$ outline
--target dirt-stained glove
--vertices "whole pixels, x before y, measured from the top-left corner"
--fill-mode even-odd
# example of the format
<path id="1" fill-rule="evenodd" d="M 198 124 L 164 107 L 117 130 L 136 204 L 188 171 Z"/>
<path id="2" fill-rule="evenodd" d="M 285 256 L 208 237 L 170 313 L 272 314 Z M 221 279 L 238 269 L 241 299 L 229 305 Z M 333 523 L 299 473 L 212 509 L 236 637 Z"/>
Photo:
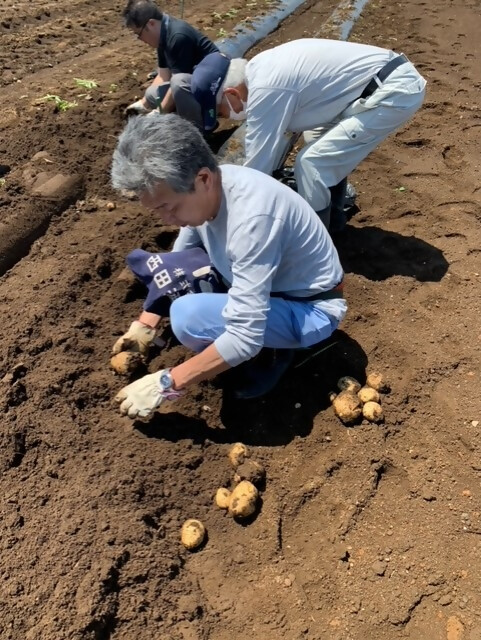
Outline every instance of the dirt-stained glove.
<path id="1" fill-rule="evenodd" d="M 145 115 L 149 113 L 150 109 L 144 106 L 142 100 L 138 100 L 125 108 L 124 112 L 124 116 L 129 117 L 135 115 Z"/>
<path id="2" fill-rule="evenodd" d="M 117 340 L 113 346 L 112 351 L 114 355 L 124 351 L 132 351 L 141 353 L 143 355 L 147 355 L 150 347 L 153 343 L 156 335 L 156 330 L 136 320 L 131 323 L 131 324 L 127 332 Z"/>
<path id="3" fill-rule="evenodd" d="M 130 418 L 146 418 L 158 408 L 164 400 L 174 400 L 181 396 L 183 392 L 170 389 L 164 389 L 161 382 L 161 378 L 166 372 L 166 370 L 162 370 L 155 373 L 146 375 L 121 389 L 115 398 L 115 402 L 120 403 L 120 414 L 126 415 Z"/>

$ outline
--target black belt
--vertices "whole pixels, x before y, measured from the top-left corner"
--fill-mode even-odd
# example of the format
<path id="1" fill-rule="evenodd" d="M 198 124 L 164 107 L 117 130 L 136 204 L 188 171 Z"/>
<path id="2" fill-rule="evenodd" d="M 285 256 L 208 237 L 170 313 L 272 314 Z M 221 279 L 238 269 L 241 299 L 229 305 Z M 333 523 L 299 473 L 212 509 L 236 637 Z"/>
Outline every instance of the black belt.
<path id="1" fill-rule="evenodd" d="M 399 66 L 409 61 L 407 57 L 403 54 L 400 54 L 390 60 L 387 64 L 382 67 L 373 79 L 368 84 L 363 91 L 360 97 L 364 99 L 372 95 L 379 87 L 379 83 L 381 83 Z"/>
<path id="2" fill-rule="evenodd" d="M 344 285 L 342 280 L 337 286 L 332 289 L 327 291 L 319 292 L 311 296 L 306 297 L 302 297 L 292 296 L 288 294 L 281 292 L 271 292 L 271 297 L 276 297 L 284 299 L 284 300 L 300 302 L 311 302 L 320 300 L 341 299 L 344 297 L 343 292 Z"/>

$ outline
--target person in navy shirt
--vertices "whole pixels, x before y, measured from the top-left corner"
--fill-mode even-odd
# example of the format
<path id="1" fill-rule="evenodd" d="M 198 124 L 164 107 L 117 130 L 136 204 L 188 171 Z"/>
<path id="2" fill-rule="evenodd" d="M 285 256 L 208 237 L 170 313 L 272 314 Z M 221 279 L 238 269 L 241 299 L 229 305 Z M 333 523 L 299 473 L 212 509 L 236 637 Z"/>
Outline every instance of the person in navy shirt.
<path id="1" fill-rule="evenodd" d="M 219 51 L 217 46 L 208 38 L 188 23 L 162 12 L 152 0 L 130 0 L 123 12 L 124 24 L 141 41 L 157 50 L 158 66 L 157 75 L 141 99 L 127 106 L 126 115 L 143 115 L 159 107 L 161 112 L 175 112 L 202 128 L 202 118 L 200 106 L 193 97 L 191 91 L 191 75 L 195 66 L 211 53 Z"/>

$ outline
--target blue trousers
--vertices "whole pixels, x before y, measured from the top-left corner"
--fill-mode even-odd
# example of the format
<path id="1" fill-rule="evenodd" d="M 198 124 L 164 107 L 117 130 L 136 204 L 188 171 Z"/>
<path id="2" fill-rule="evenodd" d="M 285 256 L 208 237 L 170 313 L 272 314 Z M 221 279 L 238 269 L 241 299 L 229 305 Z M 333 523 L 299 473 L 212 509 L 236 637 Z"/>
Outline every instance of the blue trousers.
<path id="1" fill-rule="evenodd" d="M 311 303 L 289 301 L 279 298 L 272 298 L 263 343 L 264 347 L 285 349 L 309 347 L 328 338 L 338 326 L 339 322 Z M 185 346 L 196 352 L 200 352 L 215 341 L 225 330 L 226 321 L 222 314 L 229 295 L 220 293 L 200 293 L 198 294 L 188 294 L 173 301 L 170 310 L 170 320 L 172 329 L 178 340 Z"/>

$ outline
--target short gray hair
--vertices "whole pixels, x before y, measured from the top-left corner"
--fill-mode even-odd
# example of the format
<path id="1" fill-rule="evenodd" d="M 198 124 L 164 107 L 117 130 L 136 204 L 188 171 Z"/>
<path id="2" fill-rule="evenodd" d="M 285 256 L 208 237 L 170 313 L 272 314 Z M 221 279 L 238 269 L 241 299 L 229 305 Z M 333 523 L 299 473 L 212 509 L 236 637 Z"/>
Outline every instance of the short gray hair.
<path id="1" fill-rule="evenodd" d="M 220 95 L 227 88 L 235 88 L 239 86 L 245 82 L 246 78 L 245 68 L 248 60 L 241 58 L 235 58 L 231 60 L 226 76 L 223 83 L 219 91 Z"/>
<path id="2" fill-rule="evenodd" d="M 164 181 L 177 193 L 193 192 L 196 177 L 201 168 L 207 168 L 212 171 L 218 171 L 217 160 L 198 130 L 192 123 L 175 114 L 167 114 L 163 115 L 155 113 L 148 116 L 137 116 L 131 117 L 119 138 L 113 157 L 111 175 L 113 187 L 119 190 L 128 190 L 136 192 L 152 191 L 157 183 Z"/>

